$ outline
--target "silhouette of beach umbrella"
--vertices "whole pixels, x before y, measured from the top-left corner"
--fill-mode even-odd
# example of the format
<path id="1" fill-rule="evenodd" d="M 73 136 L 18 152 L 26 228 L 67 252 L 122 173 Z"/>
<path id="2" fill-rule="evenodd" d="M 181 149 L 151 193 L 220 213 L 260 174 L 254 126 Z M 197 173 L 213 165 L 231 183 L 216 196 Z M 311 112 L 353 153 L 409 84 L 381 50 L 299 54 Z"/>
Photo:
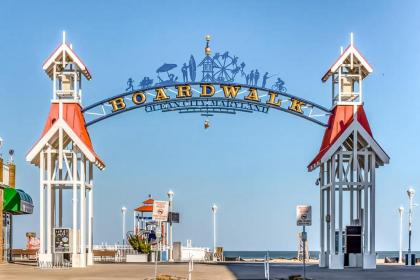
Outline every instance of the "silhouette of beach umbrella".
<path id="1" fill-rule="evenodd" d="M 177 65 L 175 64 L 169 64 L 165 63 L 155 71 L 158 73 L 167 72 L 177 67 Z"/>

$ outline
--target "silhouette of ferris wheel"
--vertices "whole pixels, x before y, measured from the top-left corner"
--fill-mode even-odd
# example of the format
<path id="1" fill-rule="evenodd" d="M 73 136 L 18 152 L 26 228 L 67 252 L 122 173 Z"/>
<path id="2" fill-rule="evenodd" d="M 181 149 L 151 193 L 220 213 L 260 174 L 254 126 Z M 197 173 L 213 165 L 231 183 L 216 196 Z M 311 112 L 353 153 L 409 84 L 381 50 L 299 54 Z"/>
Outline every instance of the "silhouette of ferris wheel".
<path id="1" fill-rule="evenodd" d="M 241 71 L 241 67 L 237 65 L 238 61 L 238 57 L 235 56 L 233 57 L 229 55 L 229 51 L 222 54 L 216 53 L 215 54 L 212 59 L 213 61 L 213 77 L 214 81 L 223 82 L 233 82 L 236 75 Z"/>

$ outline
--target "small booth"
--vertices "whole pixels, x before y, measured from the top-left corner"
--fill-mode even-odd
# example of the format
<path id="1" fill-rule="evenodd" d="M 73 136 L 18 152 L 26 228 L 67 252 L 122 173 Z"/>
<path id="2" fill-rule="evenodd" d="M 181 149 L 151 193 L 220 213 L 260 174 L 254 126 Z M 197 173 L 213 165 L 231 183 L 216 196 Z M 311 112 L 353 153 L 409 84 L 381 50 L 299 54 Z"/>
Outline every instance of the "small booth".
<path id="1" fill-rule="evenodd" d="M 141 236 L 143 239 L 147 239 L 150 244 L 154 244 L 152 245 L 153 249 L 156 245 L 159 251 L 158 258 L 160 261 L 168 259 L 168 243 L 166 231 L 167 226 L 167 222 L 161 223 L 161 227 L 159 231 L 161 232 L 161 237 L 158 245 L 156 242 L 157 238 L 156 234 L 159 225 L 157 221 L 153 220 L 152 215 L 153 211 L 153 207 L 155 200 L 149 195 L 148 199 L 144 200 L 142 205 L 134 209 L 134 227 L 133 231 L 135 235 Z"/>
<path id="2" fill-rule="evenodd" d="M 12 261 L 13 237 L 13 216 L 17 215 L 32 214 L 33 210 L 33 202 L 31 197 L 26 193 L 22 190 L 13 188 L 8 186 L 4 186 L 3 193 L 3 224 L 4 250 L 3 254 L 8 261 Z"/>
<path id="3" fill-rule="evenodd" d="M 16 168 L 12 159 L 7 163 L 3 165 L 3 160 L 0 156 L 0 230 L 0 262 L 2 262 L 6 259 L 10 262 L 12 259 L 13 237 L 13 216 L 18 215 L 33 214 L 33 202 L 31 196 L 22 190 L 15 188 L 15 176 Z M 9 154 L 13 155 L 12 150 Z"/>
<path id="4" fill-rule="evenodd" d="M 146 229 L 148 225 L 147 221 L 148 222 L 152 222 L 152 216 L 154 199 L 152 199 L 149 195 L 149 198 L 142 202 L 144 203 L 138 207 L 134 209 L 134 228 L 133 230 L 135 234 L 139 234 L 140 231 Z"/>
<path id="5" fill-rule="evenodd" d="M 31 196 L 27 194 L 27 193 L 20 189 L 16 189 L 9 187 L 4 188 L 3 203 L 3 211 L 10 214 L 14 215 L 31 214 L 33 213 L 33 202 Z"/>

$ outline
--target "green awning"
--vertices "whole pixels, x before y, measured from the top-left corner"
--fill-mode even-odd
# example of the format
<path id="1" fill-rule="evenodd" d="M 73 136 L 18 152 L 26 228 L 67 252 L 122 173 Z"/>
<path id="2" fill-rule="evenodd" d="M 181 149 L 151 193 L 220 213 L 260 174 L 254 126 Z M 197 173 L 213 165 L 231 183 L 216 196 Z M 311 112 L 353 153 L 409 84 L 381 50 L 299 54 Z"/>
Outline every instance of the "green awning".
<path id="1" fill-rule="evenodd" d="M 26 193 L 23 190 L 5 187 L 4 190 L 4 198 L 3 205 L 4 211 L 13 214 L 17 215 L 22 214 L 32 214 L 33 210 L 33 202 L 31 197 Z"/>

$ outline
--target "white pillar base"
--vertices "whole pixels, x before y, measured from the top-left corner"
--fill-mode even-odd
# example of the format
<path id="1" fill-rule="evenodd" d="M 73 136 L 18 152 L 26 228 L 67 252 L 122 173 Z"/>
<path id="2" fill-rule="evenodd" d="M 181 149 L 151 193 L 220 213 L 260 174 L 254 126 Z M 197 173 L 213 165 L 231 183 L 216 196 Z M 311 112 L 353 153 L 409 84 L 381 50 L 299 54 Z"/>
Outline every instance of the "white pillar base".
<path id="1" fill-rule="evenodd" d="M 350 253 L 349 256 L 349 267 L 357 267 L 362 268 L 363 266 L 363 255 L 361 253 L 357 254 L 353 253 Z"/>
<path id="2" fill-rule="evenodd" d="M 78 267 L 86 267 L 87 265 L 87 255 L 85 254 L 79 254 L 79 264 L 80 266 Z"/>
<path id="3" fill-rule="evenodd" d="M 376 269 L 376 254 L 364 254 L 363 257 L 363 269 Z"/>
<path id="4" fill-rule="evenodd" d="M 94 264 L 93 258 L 93 254 L 92 252 L 88 252 L 87 255 L 87 265 L 89 266 Z"/>
<path id="5" fill-rule="evenodd" d="M 325 251 L 324 253 L 319 253 L 319 267 L 322 268 L 328 267 L 328 256 Z"/>
<path id="6" fill-rule="evenodd" d="M 75 267 L 82 268 L 86 267 L 86 255 L 84 254 L 72 254 L 72 267 Z"/>
<path id="7" fill-rule="evenodd" d="M 44 265 L 49 264 L 53 265 L 52 264 L 53 260 L 53 257 L 51 253 L 50 254 L 46 253 L 40 254 L 38 256 L 39 263 L 43 263 Z"/>
<path id="8" fill-rule="evenodd" d="M 330 254 L 329 257 L 329 269 L 344 269 L 344 254 Z"/>

